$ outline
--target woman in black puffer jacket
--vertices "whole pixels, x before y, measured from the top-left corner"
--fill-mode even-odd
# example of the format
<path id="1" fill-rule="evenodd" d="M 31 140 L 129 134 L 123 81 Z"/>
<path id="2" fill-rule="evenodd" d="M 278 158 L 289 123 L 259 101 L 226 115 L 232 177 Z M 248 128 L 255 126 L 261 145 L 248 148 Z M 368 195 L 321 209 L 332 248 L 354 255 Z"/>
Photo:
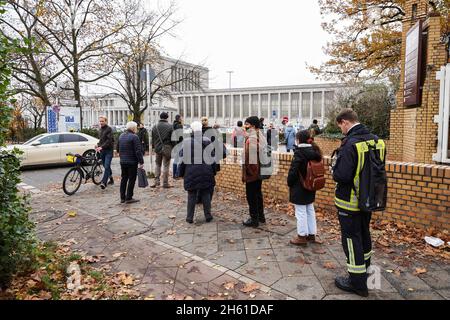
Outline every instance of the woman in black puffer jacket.
<path id="1" fill-rule="evenodd" d="M 287 181 L 290 191 L 290 202 L 294 204 L 297 221 L 297 235 L 289 242 L 294 245 L 306 245 L 309 240 L 314 242 L 317 230 L 315 212 L 313 204 L 315 200 L 315 191 L 310 191 L 305 189 L 301 183 L 299 173 L 305 178 L 307 169 L 308 162 L 312 160 L 319 161 L 322 159 L 322 153 L 319 147 L 314 142 L 308 130 L 304 130 L 297 133 L 296 138 L 298 144 L 294 150 L 294 155 L 288 175 Z"/>
<path id="2" fill-rule="evenodd" d="M 187 216 L 186 221 L 193 224 L 197 195 L 202 201 L 206 222 L 210 222 L 213 218 L 211 214 L 211 190 L 215 185 L 215 169 L 214 165 L 215 161 L 213 153 L 208 160 L 204 151 L 211 143 L 210 139 L 203 136 L 200 122 L 193 122 L 191 126 L 193 133 L 191 137 L 183 141 L 183 149 L 181 152 L 181 157 L 182 161 L 179 167 L 179 176 L 184 178 L 184 188 L 188 193 Z"/>

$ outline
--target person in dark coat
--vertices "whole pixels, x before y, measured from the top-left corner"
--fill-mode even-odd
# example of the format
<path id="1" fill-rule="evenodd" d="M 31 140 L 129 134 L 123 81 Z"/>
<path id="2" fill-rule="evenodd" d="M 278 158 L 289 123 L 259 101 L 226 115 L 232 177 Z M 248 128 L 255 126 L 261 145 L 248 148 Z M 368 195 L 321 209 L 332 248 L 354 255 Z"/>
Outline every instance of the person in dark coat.
<path id="1" fill-rule="evenodd" d="M 176 135 L 179 136 L 178 143 L 178 144 L 182 143 L 183 139 L 183 119 L 181 115 L 176 115 L 173 124 L 173 129 Z M 178 154 L 176 154 L 174 159 L 173 162 L 172 173 L 173 171 L 173 179 L 178 179 L 179 177 L 178 172 L 178 168 L 180 161 Z"/>
<path id="2" fill-rule="evenodd" d="M 294 150 L 294 154 L 290 169 L 288 173 L 287 183 L 289 187 L 290 197 L 290 202 L 295 205 L 295 212 L 297 220 L 297 235 L 289 242 L 294 245 L 306 245 L 309 240 L 315 242 L 317 229 L 315 212 L 313 204 L 315 200 L 315 191 L 310 191 L 305 189 L 300 179 L 299 174 L 306 177 L 307 165 L 309 161 L 320 161 L 322 158 L 322 153 L 319 147 L 314 142 L 308 130 L 304 130 L 297 133 L 296 138 L 298 145 Z"/>
<path id="3" fill-rule="evenodd" d="M 183 140 L 183 148 L 181 152 L 182 161 L 179 167 L 179 175 L 184 178 L 184 189 L 188 192 L 187 215 L 186 222 L 192 224 L 194 220 L 195 208 L 197 197 L 200 197 L 203 207 L 206 222 L 211 222 L 213 218 L 211 214 L 211 190 L 215 185 L 215 174 L 214 165 L 215 159 L 214 154 L 208 158 L 203 151 L 211 144 L 211 140 L 202 134 L 202 126 L 200 122 L 195 122 L 190 125 L 193 131 L 191 138 Z"/>
<path id="4" fill-rule="evenodd" d="M 96 148 L 96 152 L 100 152 L 101 159 L 105 170 L 100 187 L 105 190 L 107 184 L 112 185 L 114 184 L 114 180 L 112 175 L 111 164 L 113 158 L 114 142 L 114 137 L 112 129 L 107 123 L 107 119 L 104 115 L 99 118 L 100 127 L 99 138 L 99 142 Z"/>
<path id="5" fill-rule="evenodd" d="M 134 203 L 140 201 L 132 198 L 137 175 L 138 166 L 143 169 L 144 162 L 141 142 L 136 134 L 137 130 L 137 124 L 134 122 L 129 122 L 126 126 L 128 130 L 120 135 L 116 151 L 120 154 L 121 178 L 120 193 L 121 203 Z"/>
<path id="6" fill-rule="evenodd" d="M 145 152 L 149 151 L 149 135 L 147 130 L 144 126 L 142 123 L 138 125 L 138 132 L 137 134 L 142 145 L 142 150 L 145 155 Z"/>

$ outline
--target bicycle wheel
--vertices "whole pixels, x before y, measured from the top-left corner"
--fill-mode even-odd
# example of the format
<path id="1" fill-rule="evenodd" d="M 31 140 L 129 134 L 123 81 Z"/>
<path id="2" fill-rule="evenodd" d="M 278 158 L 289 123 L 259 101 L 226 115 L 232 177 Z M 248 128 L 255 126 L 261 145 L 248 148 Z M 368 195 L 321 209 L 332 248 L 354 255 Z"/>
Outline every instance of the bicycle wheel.
<path id="1" fill-rule="evenodd" d="M 99 163 L 97 163 L 94 167 L 92 171 L 92 179 L 95 185 L 100 185 L 102 181 L 103 175 L 103 166 Z"/>
<path id="2" fill-rule="evenodd" d="M 70 196 L 76 193 L 78 190 L 81 184 L 82 180 L 82 174 L 78 168 L 71 168 L 67 173 L 64 178 L 63 183 L 63 189 L 64 193 Z"/>

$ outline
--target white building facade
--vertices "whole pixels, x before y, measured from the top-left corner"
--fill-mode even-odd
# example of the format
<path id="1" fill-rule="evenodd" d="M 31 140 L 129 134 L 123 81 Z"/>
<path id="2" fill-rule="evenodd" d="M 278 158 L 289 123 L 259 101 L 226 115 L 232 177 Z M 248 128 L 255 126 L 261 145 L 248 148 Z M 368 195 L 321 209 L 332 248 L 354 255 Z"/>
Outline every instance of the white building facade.
<path id="1" fill-rule="evenodd" d="M 283 118 L 288 117 L 290 123 L 309 126 L 313 119 L 317 119 L 320 125 L 325 125 L 327 110 L 333 105 L 336 92 L 342 89 L 343 85 L 335 84 L 318 84 L 316 85 L 305 85 L 291 86 L 246 88 L 213 90 L 208 90 L 178 94 L 176 98 L 177 103 L 176 108 L 187 124 L 199 120 L 204 116 L 209 118 L 210 124 L 214 123 L 226 127 L 236 125 L 237 121 L 244 120 L 250 116 L 256 116 L 264 118 L 266 123 L 280 124 Z"/>

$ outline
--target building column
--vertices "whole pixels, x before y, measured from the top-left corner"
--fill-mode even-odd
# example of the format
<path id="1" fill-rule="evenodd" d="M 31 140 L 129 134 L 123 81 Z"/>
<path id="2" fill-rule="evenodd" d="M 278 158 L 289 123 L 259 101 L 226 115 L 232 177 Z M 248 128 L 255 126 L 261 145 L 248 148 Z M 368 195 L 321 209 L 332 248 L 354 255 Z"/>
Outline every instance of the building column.
<path id="1" fill-rule="evenodd" d="M 313 115 L 314 97 L 314 93 L 312 90 L 310 93 L 310 115 L 309 124 L 311 124 L 312 123 Z"/>
<path id="2" fill-rule="evenodd" d="M 209 108 L 210 106 L 209 101 L 209 97 L 207 96 L 205 96 L 206 112 L 206 116 L 209 120 L 210 116 Z"/>
<path id="3" fill-rule="evenodd" d="M 278 107 L 277 105 L 278 111 L 278 116 L 280 120 L 280 123 L 282 119 L 281 114 L 281 93 L 277 93 L 278 97 Z"/>
<path id="4" fill-rule="evenodd" d="M 289 105 L 288 114 L 289 120 L 292 124 L 291 114 L 292 116 L 292 92 L 289 92 Z"/>
<path id="5" fill-rule="evenodd" d="M 322 91 L 322 98 L 321 113 L 322 125 L 324 125 L 325 117 L 325 91 Z"/>
<path id="6" fill-rule="evenodd" d="M 239 120 L 242 120 L 244 117 L 244 111 L 243 100 L 243 96 L 244 95 L 240 94 L 240 109 Z"/>
<path id="7" fill-rule="evenodd" d="M 183 118 L 186 119 L 187 115 L 187 97 L 185 97 L 187 96 L 183 97 Z"/>
<path id="8" fill-rule="evenodd" d="M 262 103 L 261 94 L 258 94 L 258 114 L 261 118 L 262 114 Z"/>
<path id="9" fill-rule="evenodd" d="M 230 95 L 230 99 L 231 111 L 230 116 L 231 114 L 230 119 L 230 124 L 232 124 L 234 119 L 234 95 Z"/>
<path id="10" fill-rule="evenodd" d="M 194 100 L 193 96 L 190 96 L 190 100 L 191 114 L 191 123 L 194 122 L 194 108 L 195 110 Z"/>

